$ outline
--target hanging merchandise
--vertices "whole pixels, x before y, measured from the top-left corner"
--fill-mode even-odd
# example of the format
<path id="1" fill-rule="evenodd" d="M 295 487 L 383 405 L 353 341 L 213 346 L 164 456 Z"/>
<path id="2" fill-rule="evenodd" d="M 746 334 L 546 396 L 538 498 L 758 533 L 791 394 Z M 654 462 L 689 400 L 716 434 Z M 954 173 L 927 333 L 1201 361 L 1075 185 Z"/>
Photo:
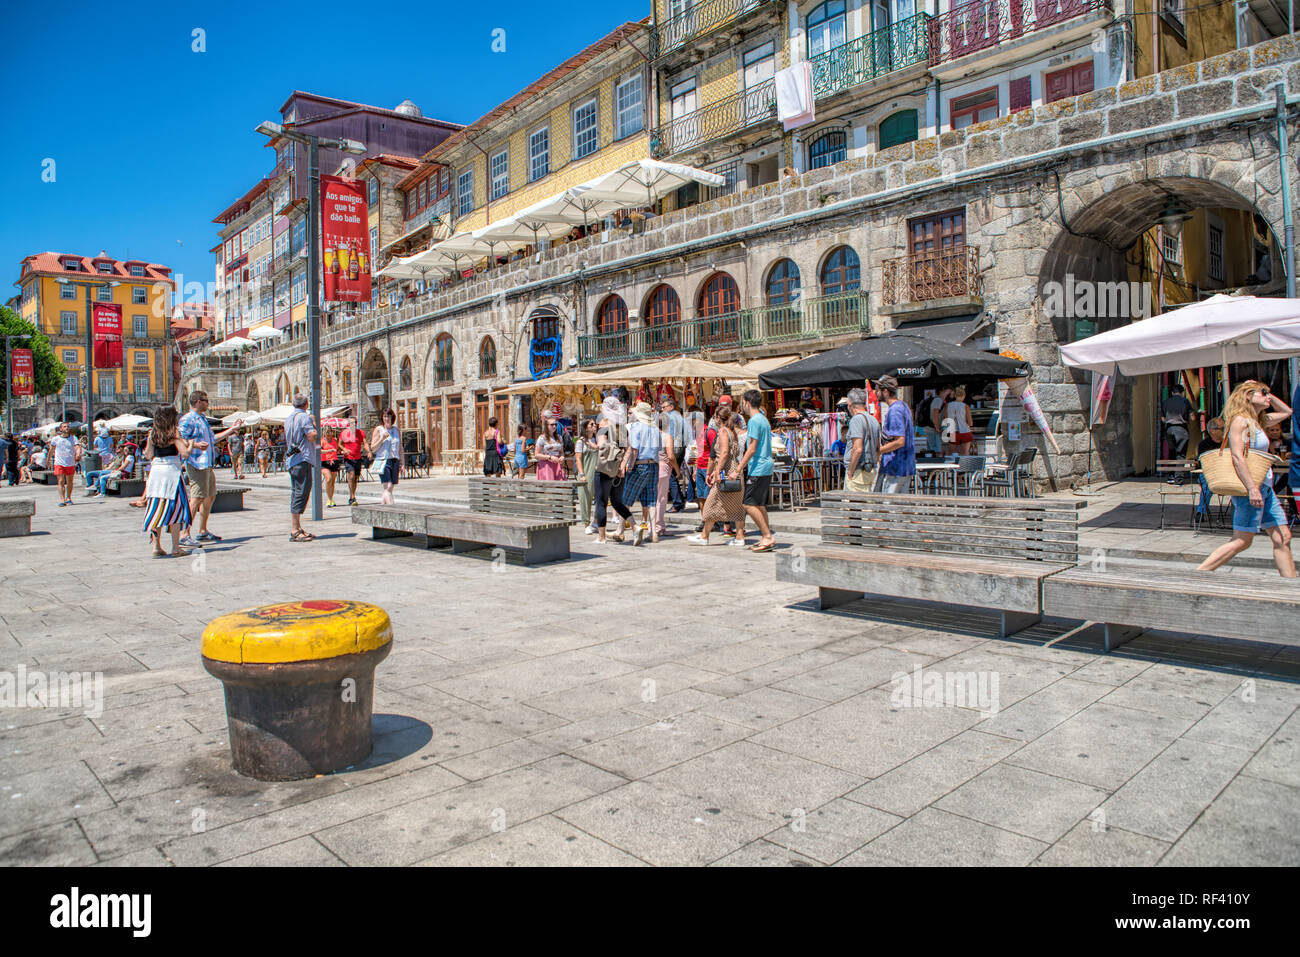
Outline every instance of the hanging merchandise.
<path id="1" fill-rule="evenodd" d="M 1061 451 L 1043 411 L 1029 383 L 1029 378 L 1025 376 L 1002 379 L 1013 395 L 1019 398 L 1022 405 L 1029 413 L 1034 422 L 1049 441 L 1057 454 Z M 1000 355 L 1023 362 L 1024 358 L 1011 350 L 1004 350 Z"/>

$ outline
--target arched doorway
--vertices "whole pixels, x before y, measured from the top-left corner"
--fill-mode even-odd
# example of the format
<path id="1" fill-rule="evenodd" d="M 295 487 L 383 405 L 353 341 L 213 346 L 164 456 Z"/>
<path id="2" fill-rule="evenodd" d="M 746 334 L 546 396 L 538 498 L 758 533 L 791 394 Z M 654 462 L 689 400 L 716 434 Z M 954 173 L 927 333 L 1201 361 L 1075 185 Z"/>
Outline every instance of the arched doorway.
<path id="1" fill-rule="evenodd" d="M 290 384 L 286 374 L 282 373 L 277 378 L 276 382 L 275 397 L 275 405 L 285 404 L 291 401 L 292 395 Z"/>
<path id="2" fill-rule="evenodd" d="M 369 429 L 378 424 L 380 412 L 388 405 L 388 364 L 381 351 L 372 347 L 363 360 L 360 377 L 361 407 L 358 411 L 363 426 Z"/>
<path id="3" fill-rule="evenodd" d="M 538 308 L 531 313 L 528 320 L 529 334 L 529 344 L 528 357 L 530 376 L 534 379 L 546 378 L 559 372 L 561 368 L 563 345 L 563 324 L 560 310 L 554 305 L 546 305 Z"/>
<path id="4" fill-rule="evenodd" d="M 246 399 L 246 410 L 251 411 L 259 411 L 261 408 L 260 397 L 258 387 L 255 381 L 250 381 L 247 388 Z"/>
<path id="5" fill-rule="evenodd" d="M 1063 209 L 1065 223 L 1046 250 L 1037 277 L 1041 323 L 1051 328 L 1037 338 L 1051 344 L 1025 356 L 1037 365 L 1060 362 L 1055 346 L 1114 328 L 1226 291 L 1271 296 L 1285 295 L 1279 244 L 1270 225 L 1252 201 L 1226 185 L 1209 179 L 1174 175 L 1110 185 L 1099 198 L 1077 210 Z M 1055 431 L 1076 431 L 1073 450 L 1086 465 L 1071 464 L 1075 478 L 1085 471 L 1106 479 L 1153 472 L 1158 459 L 1172 457 L 1176 450 L 1162 422 L 1161 406 L 1179 384 L 1195 409 L 1186 454 L 1192 457 L 1208 420 L 1219 413 L 1224 399 L 1219 367 L 1137 376 L 1120 376 L 1103 384 L 1100 376 L 1064 369 L 1065 382 L 1077 387 L 1065 395 L 1078 401 L 1045 408 Z M 1229 366 L 1230 385 L 1249 377 L 1260 379 L 1284 396 L 1288 391 L 1285 358 Z M 1093 393 L 1110 388 L 1110 402 L 1094 410 Z M 1068 426 L 1073 416 L 1083 430 Z"/>

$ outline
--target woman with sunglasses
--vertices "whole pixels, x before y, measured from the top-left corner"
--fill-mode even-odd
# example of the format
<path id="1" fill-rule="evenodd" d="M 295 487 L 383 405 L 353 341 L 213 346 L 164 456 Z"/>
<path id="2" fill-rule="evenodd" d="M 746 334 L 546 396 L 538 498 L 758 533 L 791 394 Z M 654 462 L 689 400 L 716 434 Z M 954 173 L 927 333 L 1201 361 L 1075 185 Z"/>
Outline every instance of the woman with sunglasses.
<path id="1" fill-rule="evenodd" d="M 1274 562 L 1283 578 L 1296 578 L 1296 570 L 1290 546 L 1291 535 L 1281 505 L 1273 490 L 1271 470 L 1261 483 L 1256 484 L 1251 477 L 1246 461 L 1248 448 L 1265 452 L 1269 449 L 1267 426 L 1290 418 L 1293 411 L 1262 383 L 1254 380 L 1248 380 L 1236 386 L 1228 400 L 1222 417 L 1228 424 L 1226 444 L 1230 451 L 1235 472 L 1248 492 L 1247 496 L 1233 496 L 1233 537 L 1214 551 L 1198 566 L 1199 570 L 1214 570 L 1249 548 L 1256 534 L 1266 532 L 1272 541 Z"/>

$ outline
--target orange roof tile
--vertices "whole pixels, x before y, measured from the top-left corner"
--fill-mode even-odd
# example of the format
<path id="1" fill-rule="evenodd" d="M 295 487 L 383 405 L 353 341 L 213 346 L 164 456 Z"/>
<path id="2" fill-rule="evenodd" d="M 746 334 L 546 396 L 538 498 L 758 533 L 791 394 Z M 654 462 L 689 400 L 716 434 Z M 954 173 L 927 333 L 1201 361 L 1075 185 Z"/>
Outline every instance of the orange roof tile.
<path id="1" fill-rule="evenodd" d="M 139 282 L 145 281 L 174 283 L 170 268 L 158 263 L 148 263 L 142 260 L 117 260 L 110 257 L 86 256 L 48 251 L 24 257 L 21 264 L 20 278 L 14 285 L 20 285 L 28 276 L 39 275 L 63 276 L 73 274 L 104 276 L 115 279 Z M 108 262 L 112 264 L 112 272 L 102 273 L 96 267 L 96 262 Z M 144 267 L 145 276 L 133 276 L 128 265 L 139 265 Z M 78 268 L 74 270 L 66 268 L 64 262 L 77 260 Z"/>

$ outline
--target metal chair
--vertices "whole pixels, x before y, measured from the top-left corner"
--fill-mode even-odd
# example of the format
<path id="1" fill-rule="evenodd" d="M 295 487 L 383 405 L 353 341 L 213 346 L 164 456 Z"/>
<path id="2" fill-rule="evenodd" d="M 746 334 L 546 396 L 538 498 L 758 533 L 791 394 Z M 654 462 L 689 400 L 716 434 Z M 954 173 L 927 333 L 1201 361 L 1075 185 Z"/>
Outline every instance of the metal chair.
<path id="1" fill-rule="evenodd" d="M 1021 460 L 1016 467 L 1017 495 L 1021 497 L 1037 497 L 1033 482 L 1033 464 L 1037 456 L 1038 448 L 1032 447 L 1021 451 Z"/>
<path id="2" fill-rule="evenodd" d="M 1021 451 L 1013 454 L 1005 465 L 988 465 L 980 483 L 985 494 L 996 497 L 1012 497 L 1018 495 L 1019 481 L 1019 469 L 1026 452 Z"/>
<path id="3" fill-rule="evenodd" d="M 974 495 L 981 489 L 987 460 L 985 456 L 958 456 L 958 468 L 954 478 L 956 495 Z"/>
<path id="4" fill-rule="evenodd" d="M 793 508 L 795 503 L 794 470 L 793 461 L 787 457 L 775 457 L 774 466 L 769 496 L 769 506 L 775 508 Z M 789 502 L 786 506 L 787 497 Z"/>

